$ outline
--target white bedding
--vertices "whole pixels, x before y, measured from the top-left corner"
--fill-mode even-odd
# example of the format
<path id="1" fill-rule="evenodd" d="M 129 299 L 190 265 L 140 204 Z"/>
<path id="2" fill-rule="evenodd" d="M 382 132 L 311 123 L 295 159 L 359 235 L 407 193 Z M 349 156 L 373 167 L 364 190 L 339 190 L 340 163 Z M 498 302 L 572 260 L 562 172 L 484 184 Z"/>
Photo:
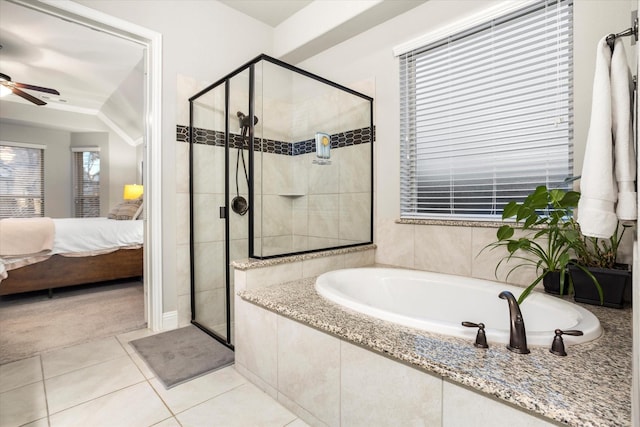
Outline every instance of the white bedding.
<path id="1" fill-rule="evenodd" d="M 123 248 L 134 249 L 141 247 L 144 241 L 144 221 L 138 220 L 116 220 L 105 218 L 66 218 L 58 219 L 54 218 L 55 230 L 53 249 L 42 256 L 0 258 L 0 281 L 7 277 L 7 272 L 13 269 L 43 261 L 55 254 L 76 257 L 104 254 Z"/>
<path id="2" fill-rule="evenodd" d="M 53 249 L 50 255 L 57 254 L 82 253 L 134 246 L 143 244 L 143 221 L 137 220 L 116 220 L 104 218 L 64 218 L 58 219 L 54 218 L 55 230 L 55 235 Z"/>

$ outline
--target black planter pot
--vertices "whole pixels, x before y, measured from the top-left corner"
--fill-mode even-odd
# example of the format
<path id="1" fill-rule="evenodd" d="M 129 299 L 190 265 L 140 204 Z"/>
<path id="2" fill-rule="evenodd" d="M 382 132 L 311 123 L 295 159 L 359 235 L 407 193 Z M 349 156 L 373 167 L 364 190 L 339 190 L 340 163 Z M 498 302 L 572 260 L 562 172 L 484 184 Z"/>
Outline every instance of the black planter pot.
<path id="1" fill-rule="evenodd" d="M 625 289 L 631 285 L 631 274 L 626 265 L 621 265 L 619 269 L 587 268 L 591 273 L 598 280 L 603 292 L 604 301 L 602 305 L 613 308 L 623 308 L 625 299 Z M 583 271 L 577 267 L 571 266 L 569 270 L 573 280 L 574 290 L 574 301 L 595 305 L 601 305 L 600 299 L 597 288 L 590 277 Z"/>
<path id="2" fill-rule="evenodd" d="M 546 274 L 543 279 L 543 285 L 545 292 L 556 295 L 561 295 L 560 290 L 560 272 L 556 271 L 553 271 Z M 569 288 L 569 278 L 567 273 L 565 272 L 564 286 L 562 291 L 562 295 L 567 295 Z"/>

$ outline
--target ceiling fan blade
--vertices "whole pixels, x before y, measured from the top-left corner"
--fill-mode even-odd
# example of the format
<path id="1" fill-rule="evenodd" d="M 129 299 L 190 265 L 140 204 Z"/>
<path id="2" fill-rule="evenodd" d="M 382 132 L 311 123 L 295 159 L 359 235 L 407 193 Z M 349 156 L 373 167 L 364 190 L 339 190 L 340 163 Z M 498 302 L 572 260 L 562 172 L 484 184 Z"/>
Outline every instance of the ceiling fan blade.
<path id="1" fill-rule="evenodd" d="M 60 95 L 60 94 L 57 90 L 33 85 L 15 82 L 12 82 L 13 86 L 17 87 L 18 88 L 32 90 L 44 92 L 56 95 Z"/>
<path id="2" fill-rule="evenodd" d="M 13 93 L 37 105 L 46 105 L 46 102 L 43 101 L 15 87 L 11 88 Z"/>

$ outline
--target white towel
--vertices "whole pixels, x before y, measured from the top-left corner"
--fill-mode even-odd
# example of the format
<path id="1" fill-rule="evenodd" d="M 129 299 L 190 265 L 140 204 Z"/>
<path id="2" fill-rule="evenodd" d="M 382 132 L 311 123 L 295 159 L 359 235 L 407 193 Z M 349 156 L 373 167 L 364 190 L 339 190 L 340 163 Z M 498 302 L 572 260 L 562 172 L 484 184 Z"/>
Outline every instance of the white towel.
<path id="1" fill-rule="evenodd" d="M 614 150 L 614 167 L 618 190 L 616 212 L 619 220 L 637 220 L 637 195 L 635 189 L 636 172 L 635 153 L 633 138 L 632 117 L 633 106 L 632 102 L 633 84 L 622 39 L 616 38 L 611 63 L 611 71 L 610 75 L 612 99 L 612 127 Z"/>
<path id="2" fill-rule="evenodd" d="M 584 235 L 603 238 L 610 238 L 615 231 L 618 219 L 615 213 L 615 203 L 617 199 L 617 191 L 613 168 L 613 152 L 612 129 L 610 70 L 611 66 L 611 51 L 604 36 L 597 45 L 590 128 L 588 134 L 582 173 L 580 182 L 581 196 L 578 207 L 578 222 Z"/>

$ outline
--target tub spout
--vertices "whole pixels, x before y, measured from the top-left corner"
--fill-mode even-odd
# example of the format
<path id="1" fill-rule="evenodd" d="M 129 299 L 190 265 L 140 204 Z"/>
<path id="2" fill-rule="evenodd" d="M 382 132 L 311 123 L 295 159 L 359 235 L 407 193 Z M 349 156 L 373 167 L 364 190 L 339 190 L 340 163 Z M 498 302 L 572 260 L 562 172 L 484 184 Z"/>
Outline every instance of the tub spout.
<path id="1" fill-rule="evenodd" d="M 499 298 L 506 299 L 509 305 L 510 317 L 510 336 L 509 345 L 506 346 L 510 351 L 521 354 L 531 353 L 527 346 L 525 327 L 521 311 L 516 299 L 510 291 L 504 291 L 499 294 Z"/>

